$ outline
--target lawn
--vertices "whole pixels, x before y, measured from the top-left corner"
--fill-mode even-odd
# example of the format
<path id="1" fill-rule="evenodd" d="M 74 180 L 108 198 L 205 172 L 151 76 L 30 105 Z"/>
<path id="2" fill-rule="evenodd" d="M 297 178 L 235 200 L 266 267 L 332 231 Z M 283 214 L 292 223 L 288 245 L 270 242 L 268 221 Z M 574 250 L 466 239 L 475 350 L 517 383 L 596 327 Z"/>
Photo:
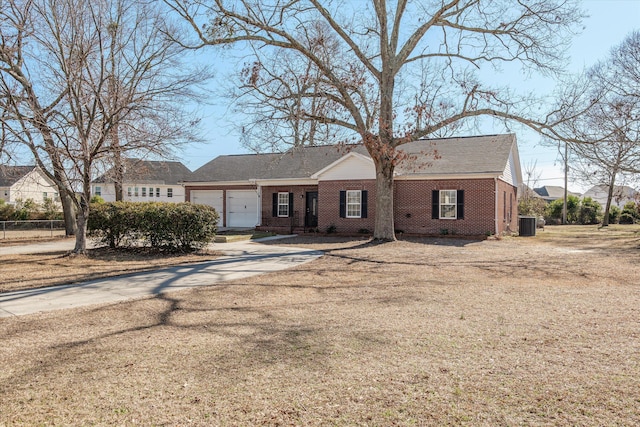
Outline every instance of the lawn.
<path id="1" fill-rule="evenodd" d="M 0 425 L 302 425 L 306 426 L 471 425 L 640 425 L 640 233 L 639 227 L 549 227 L 535 237 L 480 241 L 449 239 L 417 239 L 374 245 L 363 239 L 323 238 L 296 238 L 272 243 L 327 249 L 326 256 L 298 268 L 227 283 L 130 302 L 0 320 L 0 361 Z"/>

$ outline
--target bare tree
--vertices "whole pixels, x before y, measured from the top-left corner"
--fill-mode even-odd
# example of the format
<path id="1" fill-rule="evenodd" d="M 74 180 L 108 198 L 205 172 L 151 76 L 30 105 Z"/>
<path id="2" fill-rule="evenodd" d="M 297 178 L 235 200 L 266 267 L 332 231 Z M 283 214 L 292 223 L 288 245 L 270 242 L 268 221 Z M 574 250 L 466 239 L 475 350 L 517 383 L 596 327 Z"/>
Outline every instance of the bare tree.
<path id="1" fill-rule="evenodd" d="M 183 50 L 163 36 L 178 29 L 168 27 L 167 15 L 154 3 L 141 3 L 130 0 L 73 1 L 69 0 L 15 0 L 4 2 L 0 17 L 2 40 L 0 47 L 0 100 L 7 115 L 2 117 L 2 123 L 14 139 L 28 146 L 36 161 L 57 185 L 64 203 L 69 203 L 76 212 L 76 244 L 73 253 L 84 253 L 86 249 L 86 222 L 88 217 L 91 182 L 96 167 L 102 162 L 111 162 L 113 153 L 166 153 L 173 146 L 191 138 L 194 124 L 182 107 L 185 100 L 193 97 L 192 87 L 207 77 L 206 73 L 192 70 L 182 64 Z"/>
<path id="2" fill-rule="evenodd" d="M 556 126 L 556 135 L 560 141 L 564 140 L 573 153 L 572 174 L 577 178 L 594 185 L 603 185 L 609 188 L 605 212 L 610 209 L 616 183 L 640 172 L 640 88 L 640 32 L 636 32 L 630 34 L 620 45 L 613 48 L 608 58 L 593 66 L 582 75 L 567 83 L 558 100 L 564 115 L 571 118 L 563 121 Z M 608 215 L 604 215 L 603 225 L 608 225 Z"/>
<path id="3" fill-rule="evenodd" d="M 400 148 L 402 144 L 447 130 L 465 120 L 486 115 L 507 118 L 524 117 L 528 103 L 519 103 L 511 92 L 483 85 L 474 71 L 483 66 L 508 62 L 518 62 L 529 68 L 551 73 L 559 64 L 567 35 L 581 16 L 574 0 L 494 1 L 473 0 L 425 1 L 399 0 L 390 4 L 383 0 L 356 2 L 309 0 L 284 1 L 165 0 L 191 27 L 198 40 L 191 47 L 237 44 L 267 55 L 286 49 L 299 64 L 311 63 L 322 85 L 321 92 L 311 88 L 289 96 L 328 100 L 337 107 L 315 115 L 305 110 L 304 118 L 328 125 L 342 127 L 356 136 L 368 150 L 376 168 L 376 213 L 374 239 L 395 240 L 393 220 L 393 176 L 396 165 L 407 157 Z M 423 98 L 416 98 L 406 82 L 427 70 Z M 327 45 L 335 42 L 338 55 L 323 56 Z M 282 75 L 279 71 L 270 70 L 269 75 Z"/>

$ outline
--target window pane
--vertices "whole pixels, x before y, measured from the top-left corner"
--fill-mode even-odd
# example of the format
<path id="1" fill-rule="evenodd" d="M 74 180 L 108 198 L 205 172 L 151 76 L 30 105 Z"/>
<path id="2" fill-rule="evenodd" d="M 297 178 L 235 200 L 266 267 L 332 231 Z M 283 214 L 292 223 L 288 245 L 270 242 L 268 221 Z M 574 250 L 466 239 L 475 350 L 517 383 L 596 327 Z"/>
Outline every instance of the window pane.
<path id="1" fill-rule="evenodd" d="M 282 193 L 278 193 L 278 216 L 281 217 L 288 217 L 289 215 L 289 193 L 285 192 L 280 192 Z"/>
<path id="2" fill-rule="evenodd" d="M 349 218 L 357 218 L 361 217 L 361 190 L 350 190 L 352 191 L 347 191 L 346 196 L 346 216 Z"/>
<path id="3" fill-rule="evenodd" d="M 173 192 L 172 188 L 168 188 L 167 191 L 167 197 L 169 197 L 169 198 L 173 196 Z"/>
<path id="4" fill-rule="evenodd" d="M 454 205 L 441 205 L 440 210 L 440 217 L 443 218 L 455 218 L 456 216 L 456 206 Z"/>
<path id="5" fill-rule="evenodd" d="M 456 199 L 457 191 L 453 190 L 441 190 L 440 193 L 440 203 L 443 204 L 454 204 L 456 203 Z"/>
<path id="6" fill-rule="evenodd" d="M 449 218 L 453 219 L 457 218 L 456 202 L 457 202 L 457 190 L 440 190 L 439 196 L 440 200 L 440 218 Z"/>

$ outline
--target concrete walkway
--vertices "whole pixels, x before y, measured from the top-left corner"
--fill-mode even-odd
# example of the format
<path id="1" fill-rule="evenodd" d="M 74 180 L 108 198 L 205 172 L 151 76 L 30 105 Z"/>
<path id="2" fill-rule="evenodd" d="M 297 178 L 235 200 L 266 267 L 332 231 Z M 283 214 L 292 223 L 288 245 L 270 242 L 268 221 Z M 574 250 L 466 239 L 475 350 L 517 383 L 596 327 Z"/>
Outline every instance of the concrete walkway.
<path id="1" fill-rule="evenodd" d="M 321 256 L 323 252 L 297 248 L 268 245 L 250 241 L 241 241 L 230 243 L 214 244 L 213 249 L 222 251 L 225 255 L 214 260 L 201 263 L 165 268 L 156 271 L 136 273 L 115 277 L 93 280 L 79 284 L 59 286 L 5 293 L 0 293 L 0 317 L 8 317 L 96 304 L 111 303 L 194 287 L 204 286 L 289 268 L 314 260 Z M 62 246 L 47 245 L 47 249 L 55 251 L 65 250 Z"/>

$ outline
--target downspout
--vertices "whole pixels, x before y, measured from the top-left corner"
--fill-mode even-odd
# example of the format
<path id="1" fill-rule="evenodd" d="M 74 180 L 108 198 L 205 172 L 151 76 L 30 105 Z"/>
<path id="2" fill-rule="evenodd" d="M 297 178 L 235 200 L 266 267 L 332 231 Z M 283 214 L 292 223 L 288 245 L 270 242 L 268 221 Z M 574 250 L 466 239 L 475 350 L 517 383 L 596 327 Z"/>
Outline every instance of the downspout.
<path id="1" fill-rule="evenodd" d="M 495 235 L 497 236 L 499 233 L 499 225 L 498 221 L 499 207 L 499 199 L 498 182 L 498 178 L 494 176 L 494 182 L 495 204 L 494 216 L 495 228 Z"/>

